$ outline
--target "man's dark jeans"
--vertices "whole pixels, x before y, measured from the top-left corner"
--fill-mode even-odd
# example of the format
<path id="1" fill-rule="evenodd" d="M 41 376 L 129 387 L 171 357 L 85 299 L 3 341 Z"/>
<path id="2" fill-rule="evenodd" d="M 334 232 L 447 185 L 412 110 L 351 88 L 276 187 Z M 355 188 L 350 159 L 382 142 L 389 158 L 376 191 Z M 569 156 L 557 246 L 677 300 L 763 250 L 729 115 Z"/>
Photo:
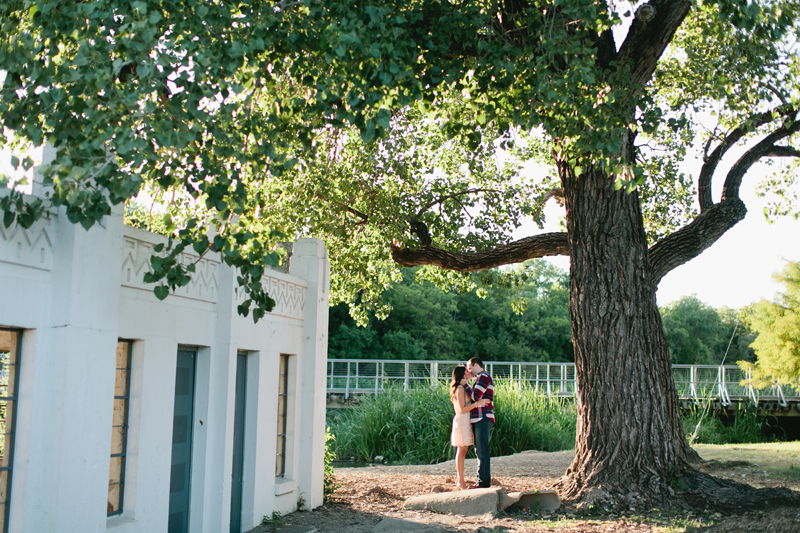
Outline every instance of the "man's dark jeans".
<path id="1" fill-rule="evenodd" d="M 491 486 L 489 442 L 494 422 L 489 418 L 484 417 L 480 420 L 472 424 L 474 438 L 474 442 L 478 463 L 477 475 L 479 488 L 487 488 Z"/>

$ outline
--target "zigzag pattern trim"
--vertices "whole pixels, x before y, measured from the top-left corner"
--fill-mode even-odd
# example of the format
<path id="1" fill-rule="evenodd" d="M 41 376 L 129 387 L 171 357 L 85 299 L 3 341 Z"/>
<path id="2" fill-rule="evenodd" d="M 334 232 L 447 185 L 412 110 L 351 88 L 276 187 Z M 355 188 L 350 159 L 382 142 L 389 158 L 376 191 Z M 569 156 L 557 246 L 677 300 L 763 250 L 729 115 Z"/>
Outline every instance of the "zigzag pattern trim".
<path id="1" fill-rule="evenodd" d="M 271 298 L 276 301 L 276 305 L 271 314 L 298 319 L 303 319 L 306 290 L 304 286 L 269 276 L 265 275 L 262 278 L 262 282 Z"/>
<path id="2" fill-rule="evenodd" d="M 276 303 L 275 307 L 267 316 L 277 316 L 300 320 L 304 320 L 304 310 L 307 287 L 302 284 L 264 274 L 261 279 L 262 285 L 269 295 Z M 245 299 L 245 294 L 243 288 L 238 286 L 235 290 L 237 304 L 241 304 Z"/>
<path id="3" fill-rule="evenodd" d="M 53 222 L 50 217 L 44 217 L 35 222 L 32 227 L 26 229 L 14 222 L 7 228 L 0 222 L 0 261 L 45 270 L 51 270 L 53 265 L 53 249 L 55 232 L 52 226 Z"/>
<path id="4" fill-rule="evenodd" d="M 173 294 L 176 296 L 216 303 L 218 292 L 218 282 L 217 277 L 219 262 L 202 257 L 198 262 L 198 255 L 184 253 L 179 256 L 179 263 L 186 264 L 197 262 L 195 266 L 196 270 L 189 284 L 176 290 Z M 144 275 L 152 270 L 149 259 L 154 254 L 153 243 L 125 236 L 123 243 L 122 278 L 121 285 L 133 288 L 152 291 L 155 285 L 143 282 Z"/>

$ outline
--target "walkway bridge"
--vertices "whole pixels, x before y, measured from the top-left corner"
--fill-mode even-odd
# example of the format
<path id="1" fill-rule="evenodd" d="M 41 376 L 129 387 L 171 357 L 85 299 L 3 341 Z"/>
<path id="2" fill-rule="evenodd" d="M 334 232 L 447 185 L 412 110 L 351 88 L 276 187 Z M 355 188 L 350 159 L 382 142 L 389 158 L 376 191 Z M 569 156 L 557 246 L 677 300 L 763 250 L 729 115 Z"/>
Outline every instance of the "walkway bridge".
<path id="1" fill-rule="evenodd" d="M 800 384 L 793 387 L 777 385 L 761 389 L 747 385 L 751 374 L 735 365 L 672 365 L 672 373 L 683 407 L 704 405 L 709 401 L 715 410 L 734 410 L 743 405 L 754 404 L 763 412 L 779 416 L 800 416 Z M 328 408 L 347 407 L 357 403 L 359 395 L 380 393 L 390 387 L 401 387 L 405 390 L 417 387 L 449 383 L 454 367 L 462 363 L 455 361 L 328 359 L 327 376 Z M 544 394 L 570 399 L 575 398 L 576 384 L 574 363 L 516 362 L 485 362 L 485 369 L 496 379 L 512 380 L 528 386 Z"/>

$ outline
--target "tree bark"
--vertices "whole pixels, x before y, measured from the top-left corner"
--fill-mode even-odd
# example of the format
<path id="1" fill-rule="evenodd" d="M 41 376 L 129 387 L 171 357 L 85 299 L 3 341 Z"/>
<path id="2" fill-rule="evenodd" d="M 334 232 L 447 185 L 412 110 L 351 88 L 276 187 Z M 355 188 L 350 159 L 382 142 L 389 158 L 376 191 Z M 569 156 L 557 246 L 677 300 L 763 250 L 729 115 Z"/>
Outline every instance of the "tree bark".
<path id="1" fill-rule="evenodd" d="M 472 272 L 490 269 L 509 264 L 522 262 L 529 259 L 539 258 L 552 255 L 566 255 L 568 251 L 568 241 L 566 233 L 547 233 L 524 238 L 504 245 L 500 245 L 488 250 L 468 253 L 456 253 L 429 245 L 424 245 L 416 249 L 402 248 L 392 243 L 391 252 L 393 260 L 404 267 L 410 267 L 422 265 L 432 265 L 449 270 L 461 272 Z"/>
<path id="2" fill-rule="evenodd" d="M 561 482 L 561 495 L 565 500 L 606 507 L 649 507 L 669 504 L 674 495 L 669 479 L 677 479 L 691 469 L 688 460 L 697 458 L 686 443 L 682 429 L 677 392 L 671 376 L 669 354 L 656 302 L 638 194 L 614 190 L 614 177 L 592 169 L 577 178 L 567 164 L 558 164 L 565 196 L 570 258 L 570 308 L 576 368 L 578 418 L 575 459 Z"/>

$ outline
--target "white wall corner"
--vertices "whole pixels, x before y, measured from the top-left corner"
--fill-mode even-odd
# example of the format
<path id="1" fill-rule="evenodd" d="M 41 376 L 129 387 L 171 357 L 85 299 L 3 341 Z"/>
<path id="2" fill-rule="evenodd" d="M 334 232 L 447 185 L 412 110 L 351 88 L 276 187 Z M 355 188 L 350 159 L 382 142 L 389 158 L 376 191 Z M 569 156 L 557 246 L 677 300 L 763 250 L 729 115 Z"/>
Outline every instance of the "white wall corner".
<path id="1" fill-rule="evenodd" d="M 302 378 L 299 399 L 300 431 L 297 442 L 297 453 L 303 458 L 297 477 L 299 489 L 306 499 L 309 508 L 315 508 L 323 504 L 325 416 L 326 387 L 328 307 L 329 301 L 329 262 L 323 240 L 307 238 L 298 240 L 294 247 L 289 273 L 308 281 L 308 295 L 304 311 L 303 349 L 298 362 L 298 370 Z"/>

